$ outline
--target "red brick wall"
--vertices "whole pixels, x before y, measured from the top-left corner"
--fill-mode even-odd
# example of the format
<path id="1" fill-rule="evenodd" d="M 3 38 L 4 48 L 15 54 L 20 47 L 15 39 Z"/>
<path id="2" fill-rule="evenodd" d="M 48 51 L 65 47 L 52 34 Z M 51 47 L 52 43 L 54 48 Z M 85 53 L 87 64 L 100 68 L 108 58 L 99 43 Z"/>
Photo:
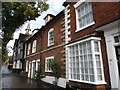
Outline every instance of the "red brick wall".
<path id="1" fill-rule="evenodd" d="M 119 17 L 120 19 L 120 11 L 119 13 L 120 7 L 120 2 L 93 2 L 93 12 L 95 23 L 96 23 L 94 27 L 95 28 L 108 23 L 118 19 Z"/>
<path id="2" fill-rule="evenodd" d="M 120 4 L 120 3 L 116 2 L 94 2 L 92 3 L 93 13 L 93 18 L 95 22 L 95 24 L 78 32 L 74 32 L 76 31 L 76 16 L 75 9 L 73 5 L 75 4 L 73 3 L 69 3 L 70 5 L 69 10 L 70 8 L 70 20 L 71 30 L 70 28 L 71 33 L 70 37 L 72 37 L 71 40 L 72 38 L 71 42 L 76 40 L 77 39 L 90 34 L 94 33 L 95 31 L 94 29 L 98 27 L 113 21 L 118 19 L 119 17 L 120 19 L 120 13 L 119 15 L 120 8 L 119 10 Z"/>
<path id="3" fill-rule="evenodd" d="M 61 61 L 62 53 L 61 55 L 62 47 L 63 46 L 47 51 L 43 53 L 39 53 L 42 51 L 52 48 L 61 44 L 62 44 L 61 36 L 62 36 L 61 30 L 62 28 L 61 22 L 63 21 L 64 13 L 63 11 L 62 14 L 61 12 L 58 16 L 57 14 L 57 17 L 48 22 L 42 29 L 39 29 L 42 31 L 40 31 L 33 36 L 26 42 L 27 45 L 26 54 L 28 50 L 28 46 L 30 42 L 31 44 L 31 48 L 30 55 L 32 55 L 34 56 L 29 56 L 28 54 L 26 60 L 30 61 L 40 59 L 41 61 L 42 68 L 42 72 L 45 73 L 45 61 L 46 57 L 54 56 L 55 60 L 57 60 L 57 62 L 59 69 L 61 75 L 63 72 L 61 69 L 62 62 Z M 48 47 L 48 31 L 52 28 L 54 28 L 54 45 Z M 32 54 L 32 44 L 34 40 L 37 40 L 37 47 L 36 49 L 38 50 L 35 52 L 39 54 L 35 55 Z M 52 73 L 46 73 L 46 75 L 52 75 Z"/>
<path id="4" fill-rule="evenodd" d="M 42 42 L 42 51 L 52 48 L 61 44 L 62 44 L 61 36 L 62 36 L 61 30 L 62 28 L 61 22 L 62 22 L 64 15 L 65 14 L 60 14 L 55 20 L 54 22 L 48 23 L 50 24 L 45 27 L 47 27 L 44 31 L 43 29 Z M 59 48 L 55 48 L 51 50 L 45 52 L 41 54 L 41 63 L 43 68 L 42 69 L 43 72 L 45 72 L 45 61 L 46 57 L 54 56 L 54 57 L 57 62 L 57 63 L 59 70 L 59 71 L 61 75 L 64 71 L 61 70 L 62 63 L 61 60 L 62 56 L 61 51 L 62 51 L 62 47 L 57 47 Z M 50 46 L 48 46 L 48 33 L 51 28 L 54 28 L 54 45 Z M 46 73 L 46 75 L 52 75 L 52 73 Z"/>
<path id="5" fill-rule="evenodd" d="M 108 62 L 106 48 L 104 34 L 103 32 L 96 32 L 95 29 L 96 28 L 111 22 L 118 19 L 119 17 L 120 19 L 120 13 L 119 15 L 120 8 L 119 8 L 120 3 L 116 2 L 94 2 L 92 3 L 93 13 L 93 18 L 95 22 L 95 24 L 80 31 L 76 32 L 75 33 L 76 29 L 76 16 L 75 9 L 73 5 L 75 4 L 73 3 L 67 3 L 70 4 L 70 8 L 69 6 L 70 12 L 69 11 L 70 17 L 70 21 L 71 21 L 70 23 L 71 27 L 70 29 L 71 33 L 70 38 L 71 36 L 71 41 L 69 43 L 75 42 L 76 41 L 80 38 L 85 37 L 83 36 L 87 36 L 91 34 L 95 33 L 95 35 L 101 37 L 102 41 L 101 39 L 101 49 L 102 53 L 103 67 L 104 69 L 105 81 L 108 83 L 104 86 L 103 87 L 108 89 L 109 90 L 110 86 L 111 88 L 110 83 L 109 70 L 108 66 Z M 73 86 L 84 87 L 88 88 L 87 87 L 89 88 L 89 86 L 88 84 L 84 84 L 84 85 L 81 83 L 75 82 L 71 82 L 69 83 Z M 90 87 L 92 86 L 94 89 L 94 87 L 96 88 L 100 88 L 92 85 L 91 84 Z M 81 85 L 76 85 L 79 84 Z"/>

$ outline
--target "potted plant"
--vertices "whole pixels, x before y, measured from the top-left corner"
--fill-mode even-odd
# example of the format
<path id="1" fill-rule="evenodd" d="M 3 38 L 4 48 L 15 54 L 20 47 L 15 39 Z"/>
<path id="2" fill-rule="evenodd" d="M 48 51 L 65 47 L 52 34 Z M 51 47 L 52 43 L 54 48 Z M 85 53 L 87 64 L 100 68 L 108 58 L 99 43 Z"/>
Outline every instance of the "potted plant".
<path id="1" fill-rule="evenodd" d="M 49 67 L 51 68 L 52 72 L 53 73 L 55 77 L 55 81 L 52 82 L 54 83 L 52 84 L 57 85 L 58 81 L 60 76 L 57 63 L 56 64 L 56 60 L 49 60 Z"/>
<path id="2" fill-rule="evenodd" d="M 42 71 L 40 66 L 38 66 L 38 70 L 35 71 L 35 78 L 37 81 L 41 81 L 41 79 L 45 77 L 45 74 L 42 74 Z"/>

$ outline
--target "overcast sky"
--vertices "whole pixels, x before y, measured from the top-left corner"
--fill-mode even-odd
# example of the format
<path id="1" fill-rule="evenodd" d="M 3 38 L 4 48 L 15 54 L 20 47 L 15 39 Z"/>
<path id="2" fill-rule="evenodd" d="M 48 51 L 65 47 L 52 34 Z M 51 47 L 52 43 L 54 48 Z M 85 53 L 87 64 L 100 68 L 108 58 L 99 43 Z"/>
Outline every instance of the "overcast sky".
<path id="1" fill-rule="evenodd" d="M 20 33 L 24 33 L 23 34 L 25 33 L 25 29 L 27 28 L 28 23 L 30 23 L 30 27 L 32 31 L 33 30 L 36 28 L 39 28 L 46 23 L 44 22 L 43 18 L 48 14 L 51 14 L 56 15 L 57 14 L 65 8 L 62 6 L 62 5 L 65 0 L 48 0 L 48 2 L 46 2 L 50 5 L 49 9 L 45 12 L 43 12 L 41 16 L 36 19 L 36 21 L 33 21 L 33 20 L 29 22 L 26 22 L 23 26 L 18 29 L 20 30 L 17 30 L 14 34 L 14 40 L 11 40 L 8 44 L 7 46 L 9 50 L 10 51 L 9 54 L 10 57 L 13 53 L 12 49 L 11 49 L 8 47 L 13 47 L 15 39 L 18 39 Z"/>

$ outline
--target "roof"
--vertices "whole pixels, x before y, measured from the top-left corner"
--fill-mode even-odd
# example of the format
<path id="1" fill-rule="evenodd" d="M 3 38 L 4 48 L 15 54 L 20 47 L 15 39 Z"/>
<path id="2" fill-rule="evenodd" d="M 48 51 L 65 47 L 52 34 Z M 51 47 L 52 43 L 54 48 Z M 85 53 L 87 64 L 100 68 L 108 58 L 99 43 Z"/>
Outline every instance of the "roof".
<path id="1" fill-rule="evenodd" d="M 44 19 L 48 16 L 55 17 L 55 16 L 51 14 L 47 14 L 44 18 Z"/>
<path id="2" fill-rule="evenodd" d="M 39 29 L 37 27 L 37 30 L 39 30 L 38 32 L 33 35 L 33 36 L 28 39 L 28 40 L 35 36 L 37 34 L 42 31 L 49 25 L 52 25 L 50 24 L 54 22 L 55 24 L 55 20 L 58 21 L 57 18 L 60 19 L 57 17 L 63 14 L 64 14 L 64 10 L 63 10 L 55 16 L 54 17 L 53 19 L 48 22 L 45 26 L 43 26 Z M 26 40 L 26 42 L 27 42 L 27 41 Z"/>

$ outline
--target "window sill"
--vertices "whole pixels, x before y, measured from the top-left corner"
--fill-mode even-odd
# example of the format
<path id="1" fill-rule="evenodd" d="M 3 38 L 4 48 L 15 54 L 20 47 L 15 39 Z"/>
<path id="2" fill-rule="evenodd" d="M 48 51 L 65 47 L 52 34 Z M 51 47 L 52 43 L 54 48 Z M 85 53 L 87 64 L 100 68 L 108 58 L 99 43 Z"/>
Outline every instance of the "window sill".
<path id="1" fill-rule="evenodd" d="M 89 27 L 95 24 L 94 20 L 93 22 L 83 27 L 81 27 L 81 28 L 76 30 L 75 32 L 77 32 Z"/>
<path id="2" fill-rule="evenodd" d="M 69 79 L 69 81 L 72 81 L 84 83 L 96 85 L 99 85 L 108 84 L 104 81 L 95 82 L 83 81 L 79 80 Z"/>
<path id="3" fill-rule="evenodd" d="M 54 43 L 53 43 L 50 45 L 47 46 L 50 47 L 54 45 Z"/>
<path id="4" fill-rule="evenodd" d="M 52 71 L 45 71 L 45 73 L 52 73 Z"/>

